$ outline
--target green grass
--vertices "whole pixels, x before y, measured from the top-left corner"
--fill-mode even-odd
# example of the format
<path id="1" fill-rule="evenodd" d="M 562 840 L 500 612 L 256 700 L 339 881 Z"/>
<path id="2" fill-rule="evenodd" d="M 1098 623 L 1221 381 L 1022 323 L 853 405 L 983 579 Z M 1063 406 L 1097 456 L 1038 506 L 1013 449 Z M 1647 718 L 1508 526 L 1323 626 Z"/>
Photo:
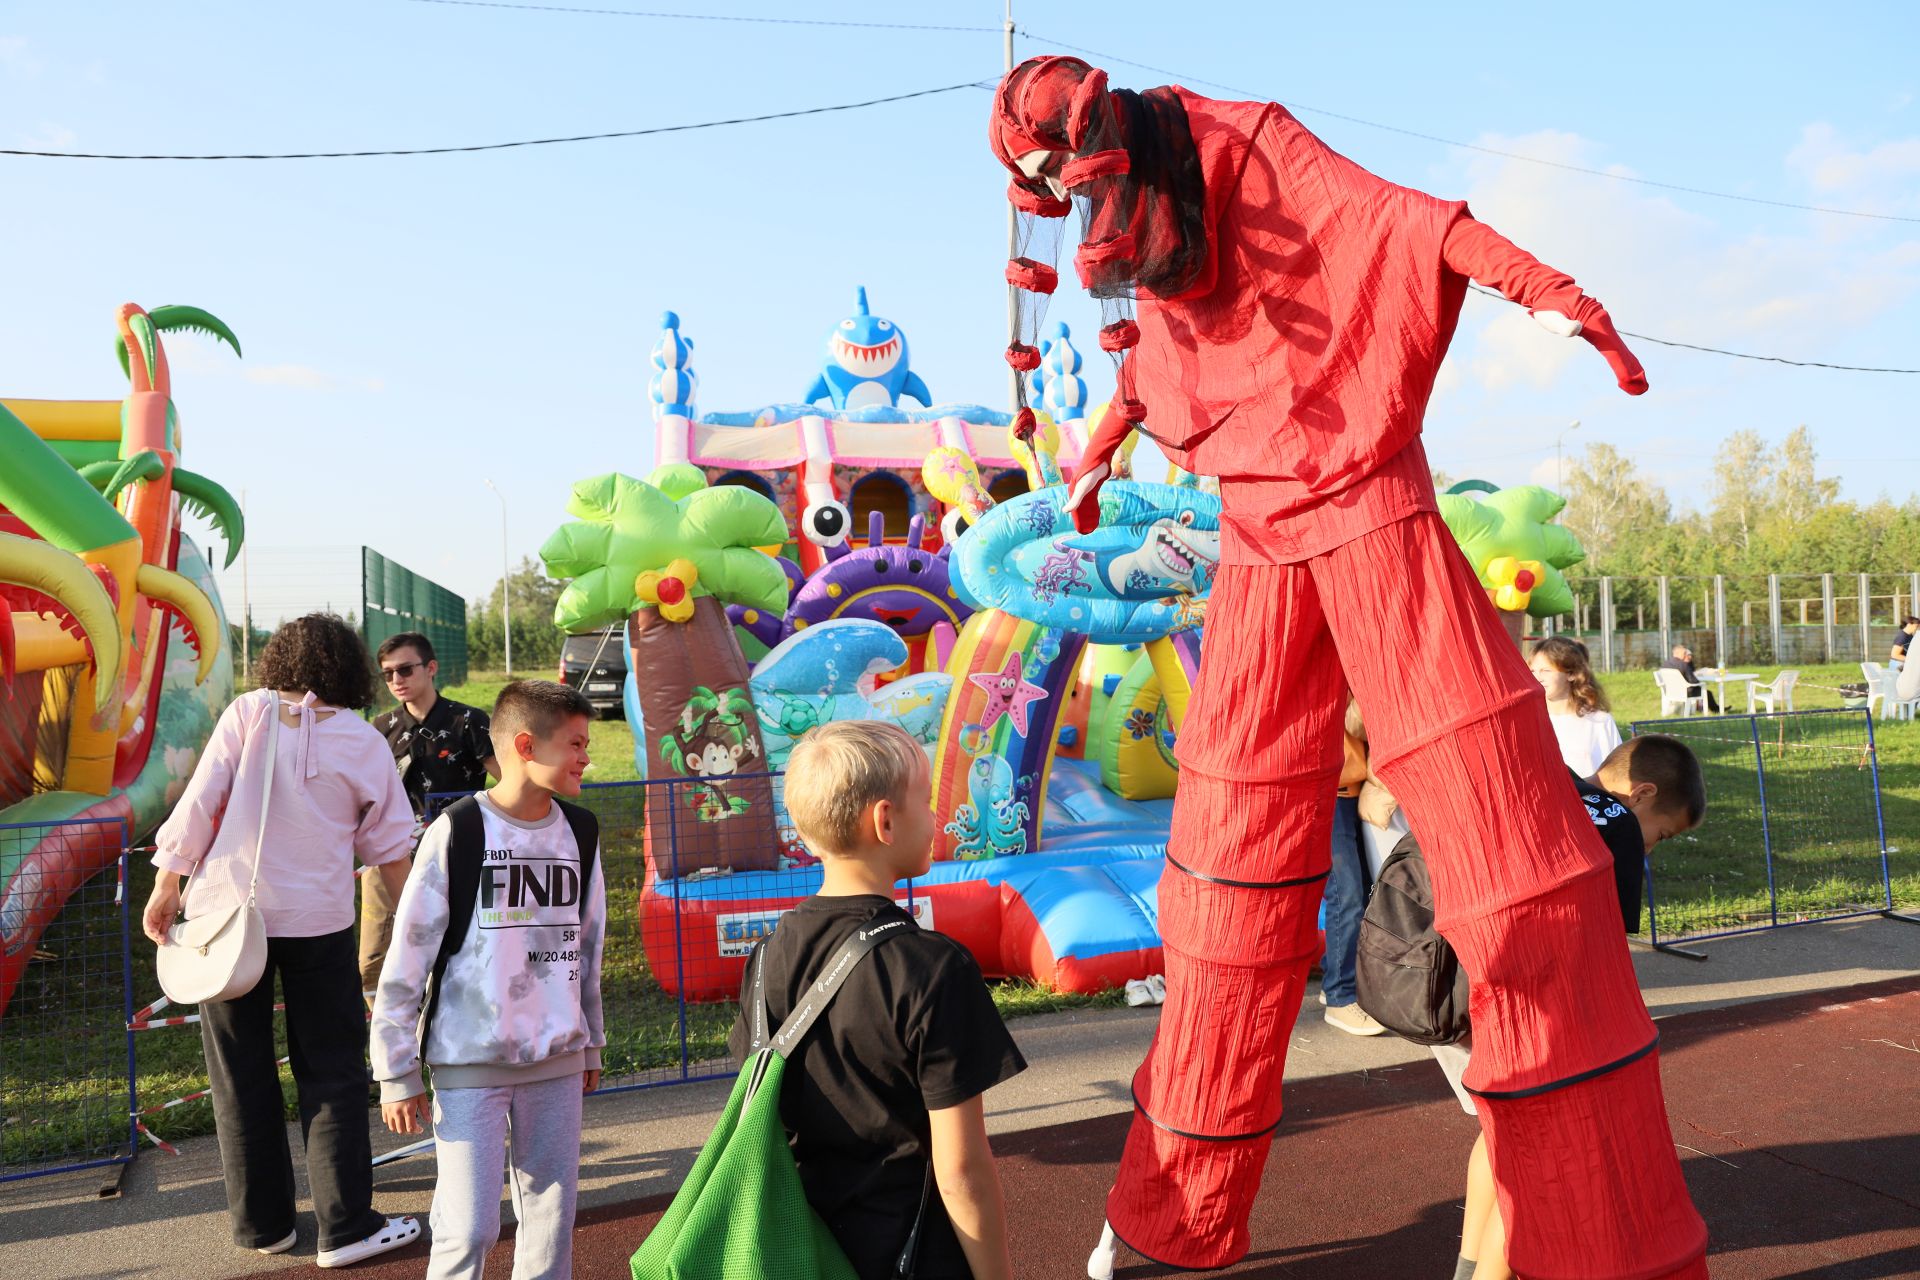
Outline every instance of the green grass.
<path id="1" fill-rule="evenodd" d="M 1920 828 L 1920 722 L 1872 720 L 1872 756 L 1868 756 L 1865 720 L 1856 713 L 1827 720 L 1759 720 L 1759 743 L 1745 720 L 1692 716 L 1664 728 L 1689 742 L 1701 758 L 1708 794 L 1708 815 L 1697 830 L 1662 844 L 1652 856 L 1662 938 L 1724 931 L 1771 923 L 1835 914 L 1847 906 L 1876 910 L 1886 902 L 1880 882 L 1880 821 L 1887 834 L 1887 864 L 1895 906 L 1920 906 L 1920 843 L 1901 835 Z M 1659 697 L 1649 672 L 1624 672 L 1601 677 L 1623 731 L 1632 721 L 1659 719 Z M 1861 679 L 1857 663 L 1802 667 L 1795 710 L 1837 709 L 1842 703 L 1834 687 Z M 1761 824 L 1755 749 L 1764 763 L 1768 822 Z M 1871 782 L 1878 764 L 1881 818 L 1876 822 Z M 1735 689 L 1729 701 L 1743 711 L 1746 697 Z M 1744 668 L 1771 680 L 1777 668 Z M 1770 886 L 1765 855 L 1770 842 L 1774 860 Z"/>
<path id="2" fill-rule="evenodd" d="M 1654 855 L 1663 935 L 1741 927 L 1777 898 L 1785 920 L 1801 907 L 1857 900 L 1877 906 L 1878 853 L 1858 718 L 1764 741 L 1776 876 L 1769 896 L 1752 770 L 1753 742 L 1744 722 L 1694 718 L 1679 730 L 1693 742 L 1708 776 L 1709 815 L 1699 830 L 1664 844 Z M 11 1170 L 81 1146 L 109 1149 L 124 1135 L 124 1077 L 117 1096 L 111 1079 L 125 1057 L 118 1029 L 118 955 L 112 962 L 112 1007 L 88 1016 L 74 1010 L 88 977 L 65 974 L 52 959 L 32 965 L 9 1010 L 0 1073 L 0 1157 Z M 602 981 L 609 1037 L 605 1061 L 609 1080 L 656 1078 L 679 1070 L 681 1006 L 654 981 L 640 943 L 637 913 L 640 801 L 624 788 L 599 802 L 608 853 L 609 935 Z M 1920 722 L 1872 722 L 1897 906 L 1920 907 L 1920 840 L 1899 835 L 1920 830 Z M 204 1088 L 205 1071 L 196 1030 L 175 1027 L 136 1036 L 142 1105 L 152 1105 Z M 1055 993 L 1026 980 L 993 983 L 996 1003 L 1005 1017 L 1123 1003 L 1119 991 L 1091 997 Z M 593 724 L 591 782 L 633 781 L 633 742 L 624 720 Z M 697 1064 L 723 1058 L 734 1007 L 724 1003 L 687 1005 L 688 1060 Z M 1658 716 L 1658 696 L 1648 672 L 1602 676 L 1621 727 Z M 1797 708 L 1839 707 L 1839 695 L 1823 688 L 1859 679 L 1857 666 L 1804 667 Z M 118 931 L 116 916 L 57 920 L 42 945 L 52 957 L 77 954 L 89 933 Z M 173 1140 L 212 1132 L 211 1107 L 198 1101 L 149 1120 L 154 1132 Z M 136 1005 L 158 996 L 150 945 L 137 938 L 132 949 Z M 481 673 L 446 694 L 488 708 L 506 680 L 500 673 Z M 151 888 L 152 868 L 136 856 L 129 888 L 136 908 Z M 292 1104 L 292 1080 L 283 1067 L 283 1090 Z"/>

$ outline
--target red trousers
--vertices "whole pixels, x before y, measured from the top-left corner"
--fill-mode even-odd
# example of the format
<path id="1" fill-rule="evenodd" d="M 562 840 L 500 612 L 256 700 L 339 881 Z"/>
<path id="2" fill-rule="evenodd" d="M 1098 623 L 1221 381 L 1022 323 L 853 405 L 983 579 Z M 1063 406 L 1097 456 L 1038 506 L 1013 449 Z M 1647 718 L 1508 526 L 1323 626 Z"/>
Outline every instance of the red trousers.
<path id="1" fill-rule="evenodd" d="M 1530 1280 L 1616 1280 L 1705 1275 L 1706 1232 L 1683 1183 L 1661 1096 L 1655 1029 L 1641 998 L 1620 925 L 1609 854 L 1592 828 L 1562 763 L 1540 691 L 1441 519 L 1421 512 L 1296 565 L 1222 565 L 1211 592 L 1200 676 L 1178 743 L 1181 776 L 1159 906 L 1168 991 L 1156 1039 L 1134 1082 L 1136 1111 L 1107 1211 L 1117 1236 L 1144 1256 L 1190 1269 L 1226 1266 L 1248 1251 L 1248 1217 L 1280 1114 L 1285 1047 L 1317 952 L 1315 916 L 1328 866 L 1345 690 L 1356 695 L 1367 725 L 1373 769 L 1403 805 L 1432 870 L 1439 927 L 1471 975 L 1474 1056 L 1465 1084 L 1478 1093 L 1514 1270 Z"/>

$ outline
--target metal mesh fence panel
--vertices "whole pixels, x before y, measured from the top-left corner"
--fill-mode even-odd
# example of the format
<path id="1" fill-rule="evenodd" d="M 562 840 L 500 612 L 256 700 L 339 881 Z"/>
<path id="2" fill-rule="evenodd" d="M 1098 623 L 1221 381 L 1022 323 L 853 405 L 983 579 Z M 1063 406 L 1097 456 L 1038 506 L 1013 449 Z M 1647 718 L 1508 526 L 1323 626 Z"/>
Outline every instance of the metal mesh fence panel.
<path id="1" fill-rule="evenodd" d="M 462 684 L 468 677 L 468 661 L 465 600 L 455 593 L 368 548 L 362 547 L 362 633 L 370 653 L 389 636 L 409 631 L 425 634 L 436 652 L 442 684 Z"/>
<path id="2" fill-rule="evenodd" d="M 735 1020 L 741 976 L 752 944 L 771 932 L 781 915 L 818 890 L 822 872 L 785 820 L 780 775 L 745 775 L 729 785 L 750 792 L 751 784 L 765 784 L 769 812 L 735 811 L 714 786 L 696 779 L 586 784 L 577 802 L 594 811 L 600 823 L 601 861 L 608 899 L 608 923 L 602 965 L 601 996 L 608 1043 L 603 1053 L 603 1091 L 644 1088 L 734 1074 L 725 1042 Z M 926 905 L 905 882 L 896 892 L 901 903 L 921 915 Z M 434 795 L 435 811 L 458 797 Z"/>
<path id="3" fill-rule="evenodd" d="M 1688 743 L 1702 764 L 1708 807 L 1700 827 L 1661 844 L 1649 858 L 1648 905 L 1642 931 L 1656 944 L 1727 935 L 1804 922 L 1885 911 L 1892 903 L 1872 720 L 1859 710 L 1830 710 L 1751 716 L 1732 715 L 1635 722 L 1633 734 L 1664 733 Z"/>
<path id="4" fill-rule="evenodd" d="M 4 937 L 4 977 L 0 985 L 0 1091 L 0 1182 L 126 1162 L 133 1157 L 133 1074 L 126 876 L 128 833 L 122 818 L 0 825 L 0 866 L 5 876 L 0 905 L 0 937 Z"/>

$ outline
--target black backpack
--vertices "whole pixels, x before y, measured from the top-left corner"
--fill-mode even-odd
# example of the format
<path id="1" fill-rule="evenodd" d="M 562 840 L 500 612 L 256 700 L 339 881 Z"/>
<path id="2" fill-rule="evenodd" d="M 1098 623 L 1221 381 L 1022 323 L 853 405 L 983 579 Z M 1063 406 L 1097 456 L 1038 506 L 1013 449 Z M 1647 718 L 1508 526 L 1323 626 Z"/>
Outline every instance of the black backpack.
<path id="1" fill-rule="evenodd" d="M 460 951 L 470 927 L 479 894 L 480 875 L 485 855 L 484 818 L 477 799 L 470 794 L 450 804 L 443 813 L 452 825 L 448 844 L 449 918 L 433 967 L 431 985 L 425 1012 L 419 1028 L 419 1043 L 424 1046 L 439 1001 L 445 970 L 452 956 Z M 597 816 L 591 810 L 553 798 L 568 823 L 579 849 L 582 904 L 593 874 L 599 841 Z"/>
<path id="2" fill-rule="evenodd" d="M 1416 1043 L 1435 1045 L 1456 1043 L 1469 1032 L 1469 980 L 1449 943 L 1434 930 L 1434 900 L 1428 866 L 1412 834 L 1402 838 L 1384 862 L 1362 919 L 1357 944 L 1356 973 L 1359 1006 L 1385 1027 Z"/>

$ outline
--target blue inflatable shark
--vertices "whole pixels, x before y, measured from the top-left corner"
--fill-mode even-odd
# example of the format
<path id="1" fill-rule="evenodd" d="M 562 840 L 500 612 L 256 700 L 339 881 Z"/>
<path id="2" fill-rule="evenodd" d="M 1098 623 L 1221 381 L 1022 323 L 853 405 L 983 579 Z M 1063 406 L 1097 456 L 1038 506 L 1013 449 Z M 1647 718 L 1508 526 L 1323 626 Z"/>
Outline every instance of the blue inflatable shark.
<path id="1" fill-rule="evenodd" d="M 896 406 L 901 395 L 913 396 L 924 406 L 932 406 L 931 397 L 923 380 L 909 369 L 907 344 L 903 333 L 891 321 L 870 315 L 864 285 L 858 289 L 858 313 L 841 321 L 827 339 L 825 367 L 803 398 L 810 403 L 829 396 L 835 409 L 859 409 L 877 405 Z"/>

